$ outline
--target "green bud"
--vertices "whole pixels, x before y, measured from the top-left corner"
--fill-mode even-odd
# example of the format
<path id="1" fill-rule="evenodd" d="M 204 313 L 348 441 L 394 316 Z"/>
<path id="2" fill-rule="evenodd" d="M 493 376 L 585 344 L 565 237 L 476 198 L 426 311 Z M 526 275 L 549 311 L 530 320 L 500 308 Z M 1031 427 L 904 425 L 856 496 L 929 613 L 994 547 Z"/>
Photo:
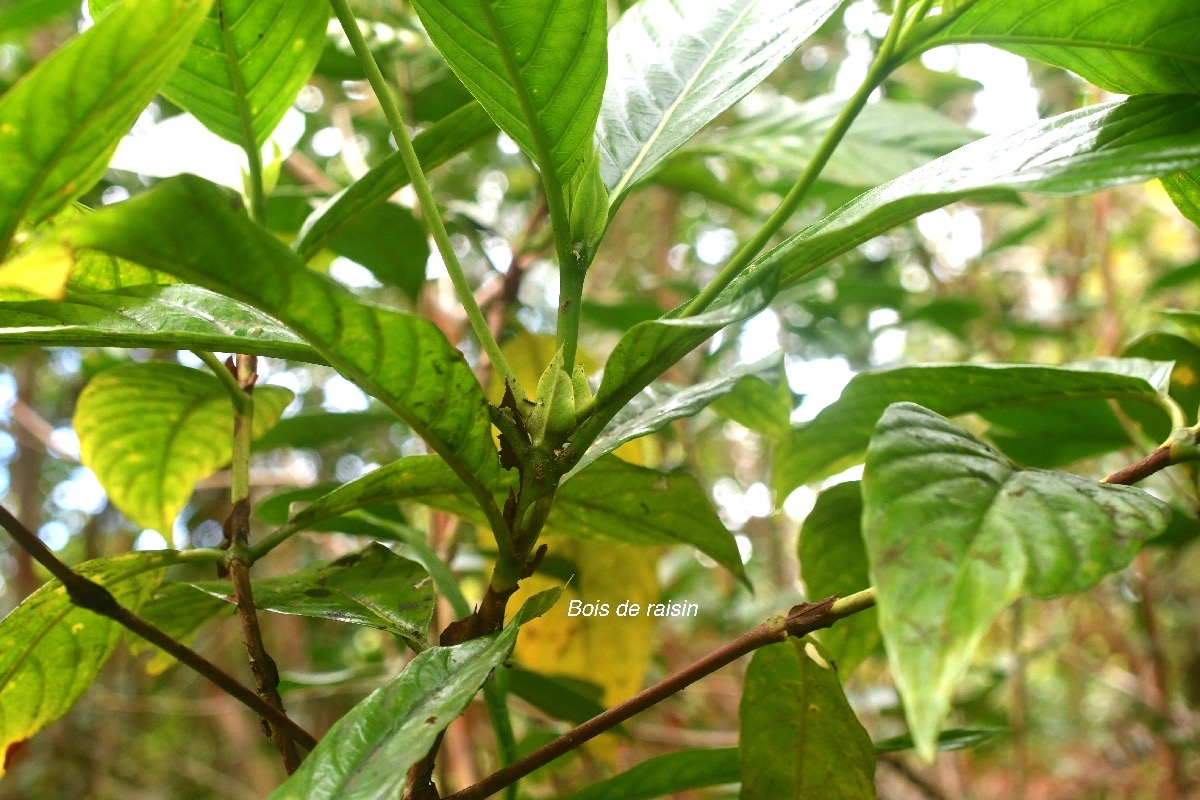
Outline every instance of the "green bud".
<path id="1" fill-rule="evenodd" d="M 539 380 L 536 403 L 530 415 L 528 425 L 531 440 L 536 444 L 546 443 L 555 446 L 559 445 L 575 431 L 575 394 L 571 379 L 563 368 L 563 359 L 561 348 Z"/>
<path id="2" fill-rule="evenodd" d="M 609 199 L 600 171 L 599 149 L 593 148 L 590 158 L 575 173 L 566 192 L 571 241 L 577 248 L 591 250 L 599 243 L 608 222 Z"/>
<path id="3" fill-rule="evenodd" d="M 574 405 L 577 410 L 583 408 L 592 401 L 592 393 L 582 364 L 576 364 L 572 377 L 572 383 L 574 398 Z"/>

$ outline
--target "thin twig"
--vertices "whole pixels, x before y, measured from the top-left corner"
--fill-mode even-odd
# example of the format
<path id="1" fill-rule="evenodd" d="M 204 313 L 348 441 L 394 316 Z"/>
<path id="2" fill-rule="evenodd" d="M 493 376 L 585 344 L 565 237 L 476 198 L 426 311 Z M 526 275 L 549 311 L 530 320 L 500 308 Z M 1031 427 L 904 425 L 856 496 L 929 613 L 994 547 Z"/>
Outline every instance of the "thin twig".
<path id="1" fill-rule="evenodd" d="M 233 455 L 231 461 L 231 490 L 232 508 L 226 523 L 225 534 L 229 549 L 228 568 L 250 667 L 259 697 L 282 714 L 286 714 L 278 689 L 279 677 L 277 666 L 266 649 L 257 617 L 249 571 L 250 560 L 244 556 L 249 543 L 249 461 L 253 419 L 253 388 L 257 378 L 257 358 L 251 355 L 238 355 L 234 367 L 236 378 L 230 390 L 234 398 L 234 414 Z M 273 740 L 281 755 L 286 770 L 290 775 L 299 767 L 300 759 L 295 743 L 285 730 L 263 717 L 262 722 L 264 733 Z"/>
<path id="2" fill-rule="evenodd" d="M 474 333 L 493 362 L 512 381 L 512 375 L 496 341 L 490 331 L 452 246 L 441 215 L 411 141 L 398 104 L 358 26 L 358 22 L 346 0 L 330 0 L 333 9 L 369 82 L 384 113 L 406 168 L 424 218 L 430 230 Z"/>
<path id="3" fill-rule="evenodd" d="M 1172 465 L 1171 450 L 1169 446 L 1164 445 L 1159 447 L 1140 460 L 1113 473 L 1104 479 L 1103 483 L 1122 485 L 1132 485 Z"/>
<path id="4" fill-rule="evenodd" d="M 166 652 L 263 717 L 284 728 L 295 741 L 310 751 L 318 741 L 285 715 L 259 698 L 255 693 L 210 661 L 120 604 L 106 588 L 77 573 L 57 558 L 35 534 L 23 525 L 4 506 L 0 506 L 0 524 L 19 545 L 64 585 L 72 604 L 108 618 Z"/>
<path id="5" fill-rule="evenodd" d="M 875 594 L 872 588 L 843 599 L 831 597 L 816 603 L 804 603 L 793 608 L 786 616 L 774 618 L 616 706 L 603 712 L 510 765 L 495 772 L 473 786 L 448 796 L 444 800 L 481 800 L 658 703 L 724 666 L 759 648 L 828 627 L 840 619 L 874 606 Z"/>

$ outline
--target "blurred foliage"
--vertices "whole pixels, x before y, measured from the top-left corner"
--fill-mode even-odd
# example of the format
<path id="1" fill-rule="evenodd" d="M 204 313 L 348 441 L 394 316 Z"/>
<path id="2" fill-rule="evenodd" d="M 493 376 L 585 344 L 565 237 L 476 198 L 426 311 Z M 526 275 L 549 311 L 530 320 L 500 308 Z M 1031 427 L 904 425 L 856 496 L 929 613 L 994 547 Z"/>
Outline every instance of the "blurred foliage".
<path id="1" fill-rule="evenodd" d="M 589 543 L 552 544 L 534 590 L 574 579 L 560 607 L 522 637 L 516 661 L 527 669 L 573 681 L 584 700 L 612 704 L 805 596 L 795 537 L 817 494 L 811 486 L 773 497 L 771 477 L 778 403 L 790 406 L 793 420 L 809 420 L 860 370 L 906 363 L 959 361 L 1057 364 L 1123 354 L 1173 360 L 1185 374 L 1172 391 L 1194 420 L 1199 359 L 1166 308 L 1194 309 L 1200 301 L 1200 235 L 1155 182 L 1076 199 L 1026 198 L 1003 205 L 955 204 L 865 243 L 824 271 L 789 288 L 770 310 L 722 333 L 667 373 L 666 379 L 687 384 L 783 348 L 788 398 L 763 381 L 740 388 L 738 409 L 715 407 L 641 442 L 644 460 L 663 468 L 684 466 L 701 479 L 742 548 L 754 595 L 692 550 L 607 549 L 578 569 L 572 557 Z M 1197 770 L 1200 759 L 1200 557 L 1195 490 L 1162 544 L 1087 595 L 1013 608 L 989 634 L 950 715 L 954 728 L 1007 731 L 926 768 L 904 751 L 882 759 L 876 779 L 882 798 L 921 798 L 918 780 L 937 785 L 948 798 L 1033 798 L 1165 798 L 1172 768 Z M 277 756 L 244 711 L 184 670 L 146 670 L 150 656 L 118 653 L 75 709 L 12 757 L 0 798 L 256 798 L 272 790 L 281 776 Z M 115 510 L 79 459 L 71 422 L 77 396 L 91 377 L 116 365 L 174 360 L 195 366 L 192 354 L 149 350 L 0 348 L 0 492 L 61 556 L 72 563 L 141 547 L 216 545 L 228 502 L 223 472 L 203 482 L 169 532 L 146 532 Z M 725 156 L 697 149 L 674 157 L 624 203 L 590 271 L 585 316 L 586 350 L 607 353 L 619 333 L 697 293 L 792 183 L 795 165 Z M 535 170 L 506 136 L 493 134 L 432 173 L 455 246 L 471 281 L 505 297 L 511 335 L 552 333 L 558 298 Z M 419 439 L 328 368 L 265 357 L 260 380 L 296 393 L 281 426 L 261 442 L 251 471 L 256 501 L 279 491 L 352 479 L 399 456 L 424 452 Z M 333 34 L 297 104 L 304 127 L 294 152 L 284 158 L 268 213 L 271 230 L 290 241 L 309 212 L 393 152 L 387 127 L 340 32 Z M 283 670 L 285 703 L 310 730 L 322 731 L 409 658 L 401 643 L 381 632 L 326 620 L 265 614 L 267 644 Z M 742 662 L 643 714 L 606 739 L 600 759 L 589 750 L 543 769 L 522 784 L 523 797 L 560 797 L 651 757 L 682 748 L 731 747 L 737 742 Z M 1062 70 L 1017 59 L 982 61 L 976 48 L 940 50 L 897 71 L 882 89 L 888 100 L 916 101 L 963 126 L 1016 100 L 995 88 L 1025 80 L 1042 117 L 1093 102 L 1101 92 Z M 395 233 L 396 249 L 366 248 L 350 235 L 313 262 L 378 304 L 425 313 L 473 352 L 438 256 L 420 279 L 428 245 L 412 234 L 411 197 L 402 189 L 396 203 L 359 224 Z M 747 119 L 855 85 L 882 17 L 874 3 L 857 1 L 837 13 L 798 53 L 712 127 L 716 134 Z M 470 100 L 403 3 L 356 0 L 372 46 L 418 127 L 427 127 Z M 0 90 L 6 89 L 86 23 L 78 3 L 31 0 L 0 9 Z M 406 505 L 398 519 L 428 533 L 432 548 L 449 559 L 471 601 L 481 595 L 494 542 L 448 514 Z M 904 735 L 903 716 L 882 654 L 871 646 L 846 686 L 850 701 L 875 741 Z M 582 586 L 590 597 L 696 603 L 699 616 L 658 622 L 575 621 L 587 635 L 550 623 Z M 494 768 L 490 729 L 478 703 L 448 735 L 442 758 L 443 782 L 461 787 Z M 298 537 L 260 567 L 268 577 L 355 550 L 365 541 L 348 531 Z M 43 578 L 4 537 L 0 542 L 2 610 L 12 609 Z M 565 728 L 564 713 L 524 699 L 512 706 L 519 747 L 532 747 Z M 196 634 L 195 645 L 234 672 L 245 667 L 235 622 L 223 619 Z M 821 182 L 785 231 L 792 233 L 858 194 L 856 187 Z M 138 193 L 154 179 L 112 169 L 81 201 L 95 207 Z M 1136 447 L 1078 465 L 1099 475 L 1137 458 Z M 147 129 L 181 112 L 159 98 L 137 124 Z M 175 580 L 211 580 L 209 571 L 178 567 Z M 1150 481 L 1163 491 L 1185 481 L 1183 471 Z M 697 790 L 686 797 L 734 797 L 729 787 Z M 441 607 L 435 628 L 452 617 Z"/>

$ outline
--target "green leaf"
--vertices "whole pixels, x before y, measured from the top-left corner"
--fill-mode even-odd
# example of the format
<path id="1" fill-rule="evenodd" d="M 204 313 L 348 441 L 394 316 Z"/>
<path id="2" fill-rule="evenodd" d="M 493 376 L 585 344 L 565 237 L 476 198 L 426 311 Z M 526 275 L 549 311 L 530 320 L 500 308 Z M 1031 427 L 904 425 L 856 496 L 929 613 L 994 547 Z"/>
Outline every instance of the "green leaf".
<path id="1" fill-rule="evenodd" d="M 740 707 L 740 757 L 743 800 L 872 800 L 876 797 L 874 787 L 875 754 L 870 739 L 845 698 L 836 669 L 815 643 L 807 639 L 793 639 L 757 650 L 747 670 Z"/>
<path id="2" fill-rule="evenodd" d="M 454 647 L 433 647 L 417 655 L 397 676 L 363 700 L 333 725 L 293 775 L 270 796 L 268 800 L 391 800 L 401 796 L 408 769 L 427 753 L 442 730 L 460 714 L 494 670 L 509 657 L 519 628 L 515 620 L 501 633 L 472 640 Z"/>
<path id="3" fill-rule="evenodd" d="M 471 486 L 480 487 L 477 475 L 487 475 L 498 464 L 483 392 L 469 365 L 435 325 L 422 318 L 365 304 L 335 282 L 306 268 L 290 250 L 230 206 L 224 194 L 212 184 L 189 175 L 164 181 L 140 197 L 108 207 L 68 227 L 62 235 L 72 246 L 111 253 L 225 294 L 274 315 L 306 339 L 338 371 L 388 406 L 449 463 L 456 474 Z"/>
<path id="4" fill-rule="evenodd" d="M 923 213 L 965 198 L 990 199 L 1018 190 L 1061 197 L 1089 193 L 1118 184 L 1152 179 L 1174 172 L 1200 167 L 1200 95 L 1153 95 L 1099 104 L 1047 119 L 1021 131 L 990 136 L 967 145 L 897 179 L 869 191 L 790 238 L 759 259 L 756 264 L 782 266 L 784 284 L 791 283 L 835 257 Z"/>
<path id="5" fill-rule="evenodd" d="M 685 3 L 680 0 L 641 0 L 623 15 L 609 35 L 610 67 L 597 129 L 602 175 L 615 209 L 629 189 L 697 132 L 753 89 L 815 32 L 840 4 L 840 0 L 735 0 L 719 3 Z"/>
<path id="6" fill-rule="evenodd" d="M 410 500 L 445 505 L 448 501 L 434 499 L 447 495 L 459 498 L 458 504 L 451 502 L 451 506 L 470 506 L 469 497 L 463 484 L 443 460 L 436 456 L 411 456 L 394 461 L 343 485 L 314 501 L 292 517 L 292 525 L 306 526 L 337 517 L 356 509 Z M 488 487 L 493 491 L 498 491 L 498 485 Z"/>
<path id="7" fill-rule="evenodd" d="M 778 288 L 777 264 L 764 264 L 748 270 L 732 282 L 714 301 L 710 309 L 694 316 L 678 318 L 679 308 L 658 319 L 637 324 L 622 336 L 607 360 L 592 414 L 581 426 L 574 443 L 586 452 L 612 419 L 625 408 L 643 389 L 684 356 L 725 326 L 748 318 L 767 306 Z"/>
<path id="8" fill-rule="evenodd" d="M 79 438 L 82 463 L 92 469 L 116 506 L 138 525 L 169 534 L 174 520 L 191 495 L 196 481 L 227 463 L 232 456 L 233 408 L 227 389 L 215 375 L 176 364 L 153 362 L 122 365 L 102 372 L 90 382 L 79 396 L 73 423 Z M 292 392 L 279 387 L 261 386 L 255 390 L 253 432 L 259 434 L 270 427 L 292 400 Z"/>
<path id="9" fill-rule="evenodd" d="M 782 362 L 780 353 L 755 363 L 743 365 L 724 371 L 720 377 L 683 387 L 670 384 L 651 384 L 621 409 L 575 465 L 562 479 L 566 481 L 594 462 L 627 442 L 658 431 L 677 419 L 694 416 L 711 403 L 732 391 L 743 379 L 765 373 L 778 373 Z"/>
<path id="10" fill-rule="evenodd" d="M 760 209 L 756 206 L 754 194 L 750 191 L 743 191 L 715 175 L 702 158 L 684 153 L 679 153 L 668 158 L 659 165 L 647 179 L 657 185 L 666 187 L 679 192 L 690 192 L 726 206 L 756 220 L 760 215 Z M 651 317 L 659 316 L 657 311 Z"/>
<path id="11" fill-rule="evenodd" d="M 57 212 L 90 188 L 102 175 L 118 143 L 179 63 L 210 5 L 209 0 L 146 0 L 124 3 L 38 65 L 0 99 L 0 162 L 6 165 L 0 173 L 0 260 L 20 222 L 36 223 Z"/>
<path id="12" fill-rule="evenodd" d="M 970 749 L 993 740 L 1007 733 L 1007 729 L 951 729 L 943 731 L 937 736 L 937 751 L 952 751 Z M 893 753 L 913 749 L 915 745 L 909 733 L 874 742 L 875 753 Z"/>
<path id="13" fill-rule="evenodd" d="M 139 615 L 173 638 L 186 644 L 203 625 L 217 618 L 224 612 L 231 614 L 233 610 L 229 604 L 187 584 L 167 582 L 158 587 L 139 609 Z M 152 676 L 160 674 L 175 663 L 174 657 L 144 640 L 131 637 L 128 647 L 135 656 L 145 652 L 153 654 L 146 665 L 146 673 Z"/>
<path id="14" fill-rule="evenodd" d="M 432 41 L 452 69 L 504 132 L 526 151 L 543 173 L 555 175 L 561 192 L 572 186 L 575 173 L 585 167 L 593 151 L 593 136 L 605 80 L 607 12 L 604 0 L 527 0 L 521 3 L 498 3 L 491 0 L 414 0 L 413 4 Z"/>
<path id="15" fill-rule="evenodd" d="M 908 402 L 889 406 L 870 441 L 863 481 L 863 531 L 878 597 L 879 619 L 892 670 L 918 751 L 925 759 L 933 758 L 938 733 L 949 710 L 954 688 L 991 623 L 1011 602 L 1026 593 L 1041 597 L 1081 591 L 1128 563 L 1146 540 L 1165 529 L 1170 516 L 1167 506 L 1139 489 L 1098 483 L 1067 473 L 1018 469 L 1002 455 L 933 412 Z"/>
<path id="16" fill-rule="evenodd" d="M 918 39 L 920 50 L 947 44 L 984 43 L 1075 72 L 1100 87 L 1121 94 L 1200 92 L 1200 56 L 1195 45 L 1200 33 L 1200 8 L 1193 3 L 1175 0 L 1147 3 L 1123 3 L 1110 0 L 1058 0 L 1050 4 L 1039 0 L 973 0 L 958 13 L 950 12 L 945 21 L 932 18 L 923 25 L 937 34 L 925 40 Z"/>
<path id="17" fill-rule="evenodd" d="M 580 724 L 603 712 L 605 708 L 600 701 L 604 691 L 602 686 L 563 676 L 551 676 L 514 667 L 508 670 L 510 691 L 514 694 L 553 718 L 576 724 Z"/>
<path id="18" fill-rule="evenodd" d="M 123 628 L 111 620 L 73 605 L 59 581 L 53 579 L 40 587 L 0 622 L 0 754 L 32 736 L 48 724 L 66 713 L 91 684 L 121 638 Z M 108 588 L 119 603 L 136 611 L 157 586 L 164 568 L 175 562 L 175 551 L 144 551 L 88 561 L 75 568 L 78 573 Z M 0 775 L 5 759 L 0 755 Z"/>
<path id="19" fill-rule="evenodd" d="M 1200 227 L 1200 171 L 1193 170 L 1185 172 L 1179 172 L 1162 178 L 1162 184 L 1172 201 L 1183 216 L 1194 224 Z"/>
<path id="20" fill-rule="evenodd" d="M 559 488 L 543 533 L 634 544 L 690 545 L 709 556 L 745 582 L 746 578 L 735 540 L 719 519 L 703 489 L 693 477 L 683 472 L 665 473 L 627 463 L 608 455 Z M 302 527 L 337 517 L 355 509 L 411 499 L 458 515 L 478 524 L 487 522 L 452 472 L 435 456 L 413 456 L 390 463 L 336 489 L 297 513 L 290 524 Z M 514 484 L 511 475 L 499 475 L 489 488 L 502 498 Z"/>
<path id="21" fill-rule="evenodd" d="M 320 364 L 324 360 L 305 342 L 269 316 L 236 301 L 192 285 L 142 285 L 101 292 L 68 286 L 65 300 L 0 300 L 0 343 L 57 346 L 187 349 L 262 355 Z"/>
<path id="22" fill-rule="evenodd" d="M 285 115 L 313 71 L 324 49 L 329 11 L 325 0 L 215 0 L 212 10 L 202 24 L 184 58 L 161 92 L 173 102 L 190 112 L 210 130 L 228 141 L 246 147 L 261 147 Z M 116 0 L 88 0 L 95 10 L 115 4 Z"/>
<path id="23" fill-rule="evenodd" d="M 383 284 L 401 289 L 407 297 L 415 301 L 425 283 L 427 262 L 430 252 L 426 231 L 409 210 L 393 203 L 383 203 L 348 221 L 329 242 L 329 249 L 364 266 Z"/>
<path id="24" fill-rule="evenodd" d="M 337 233 L 362 215 L 383 204 L 399 190 L 411 182 L 401 154 L 396 151 L 306 218 L 293 248 L 303 261 L 307 262 L 332 240 Z M 414 149 L 424 170 L 429 171 L 496 130 L 495 125 L 479 104 L 471 103 L 440 120 L 412 139 Z"/>
<path id="25" fill-rule="evenodd" d="M 1037 409 L 1054 402 L 1116 399 L 1155 404 L 1161 403 L 1158 385 L 1165 364 L 1137 359 L 1124 359 L 1083 365 L 1060 367 L 996 364 L 921 365 L 857 374 L 849 383 L 838 400 L 780 442 L 775 461 L 775 489 L 782 498 L 796 488 L 860 463 L 876 422 L 890 403 L 902 401 L 915 402 L 948 416 L 1016 407 Z M 1134 373 L 1119 374 L 1121 361 Z"/>
<path id="26" fill-rule="evenodd" d="M 980 134 L 965 129 L 920 104 L 882 100 L 865 106 L 821 173 L 822 179 L 851 186 L 872 187 L 898 177 L 979 138 Z M 757 164 L 768 164 L 786 173 L 800 174 L 807 165 L 844 106 L 845 100 L 821 96 L 794 108 L 775 108 L 698 139 L 687 147 L 687 151 L 732 157 Z"/>
<path id="27" fill-rule="evenodd" d="M 1116 415 L 1108 400 L 1095 399 L 1045 403 L 1041 405 L 994 409 L 980 412 L 980 416 L 988 423 L 985 433 L 987 439 L 1009 457 L 1022 466 L 1048 469 L 1059 468 L 1132 445 L 1130 432 Z M 1157 433 L 1147 433 L 1152 438 L 1160 442 L 1170 432 L 1161 415 L 1139 403 L 1128 415 L 1132 421 L 1147 415 Z"/>
<path id="28" fill-rule="evenodd" d="M 793 409 L 794 398 L 780 362 L 772 374 L 767 376 L 770 380 L 754 375 L 747 375 L 740 378 L 728 393 L 716 399 L 711 406 L 715 412 L 736 422 L 746 428 L 768 437 L 776 439 L 786 435 L 791 431 L 790 416 Z"/>
<path id="29" fill-rule="evenodd" d="M 0 11 L 0 39 L 5 39 L 19 34 L 24 31 L 47 24 L 56 17 L 78 9 L 77 0 L 25 0 Z"/>
<path id="30" fill-rule="evenodd" d="M 372 431 L 376 431 L 388 425 L 397 424 L 394 415 L 384 410 L 370 410 L 362 412 L 315 412 L 303 413 L 280 420 L 278 424 L 254 442 L 253 450 L 263 451 L 281 447 L 301 449 L 318 449 Z"/>
<path id="31" fill-rule="evenodd" d="M 426 640 L 436 598 L 428 573 L 420 564 L 397 555 L 381 544 L 373 543 L 363 550 L 345 555 L 330 563 L 312 565 L 279 577 L 259 578 L 254 581 L 253 592 L 256 607 L 285 614 L 324 618 L 382 629 L 423 647 Z M 228 581 L 193 582 L 195 587 L 214 596 L 234 602 Z"/>
<path id="32" fill-rule="evenodd" d="M 868 561 L 861 530 L 862 504 L 860 482 L 854 481 L 836 485 L 820 493 L 814 506 L 804 521 L 800 532 L 798 554 L 807 597 L 816 601 L 833 595 L 845 596 L 869 587 Z M 834 659 L 841 675 L 847 678 L 881 643 L 877 613 L 873 608 L 844 619 L 819 634 L 821 643 Z"/>
<path id="33" fill-rule="evenodd" d="M 747 581 L 735 539 L 720 521 L 706 493 L 693 476 L 681 471 L 665 473 L 627 463 L 613 456 L 608 456 L 597 461 L 559 489 L 545 527 L 547 535 L 563 535 L 634 544 L 688 545 L 707 555 L 742 581 Z"/>
<path id="34" fill-rule="evenodd" d="M 566 800 L 648 800 L 690 790 L 736 783 L 741 780 L 737 749 L 733 748 L 681 750 L 651 758 L 620 774 L 592 785 L 569 796 Z"/>

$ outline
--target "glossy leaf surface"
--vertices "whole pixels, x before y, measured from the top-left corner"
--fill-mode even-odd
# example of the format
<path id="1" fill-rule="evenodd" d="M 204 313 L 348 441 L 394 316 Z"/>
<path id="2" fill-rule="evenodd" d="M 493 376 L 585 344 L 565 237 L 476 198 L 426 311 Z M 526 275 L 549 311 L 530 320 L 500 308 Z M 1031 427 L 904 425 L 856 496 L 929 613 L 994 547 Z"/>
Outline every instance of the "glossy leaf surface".
<path id="1" fill-rule="evenodd" d="M 304 341 L 272 318 L 251 307 L 194 285 L 141 285 L 100 292 L 68 286 L 64 300 L 0 300 L 0 343 L 56 346 L 189 349 L 262 355 L 320 364 L 324 360 Z"/>
<path id="2" fill-rule="evenodd" d="M 108 619 L 73 605 L 59 581 L 52 580 L 39 588 L 0 622 L 0 753 L 26 739 L 67 712 L 92 683 L 120 640 L 123 628 Z M 150 595 L 161 578 L 162 569 L 174 562 L 174 551 L 145 551 L 98 559 L 77 566 L 77 572 L 107 588 L 122 605 L 136 610 Z M 0 758 L 0 775 L 3 771 L 4 759 Z"/>
<path id="3" fill-rule="evenodd" d="M 370 695 L 334 724 L 297 771 L 270 796 L 270 800 L 389 800 L 401 796 L 408 768 L 426 754 L 442 730 L 463 711 L 493 670 L 509 656 L 519 628 L 519 619 L 497 634 L 475 639 L 454 647 L 434 647 L 416 656 L 396 677 Z"/>
<path id="4" fill-rule="evenodd" d="M 1080 368 L 1015 365 L 919 365 L 859 374 L 851 380 L 838 400 L 780 442 L 776 458 L 775 480 L 778 493 L 783 497 L 797 487 L 825 477 L 860 462 L 877 420 L 890 403 L 904 401 L 917 403 L 949 416 L 1014 407 L 1038 408 L 1050 403 L 1110 399 L 1139 401 L 1151 405 L 1159 403 L 1167 367 L 1162 363 L 1128 359 L 1126 365 L 1136 370 L 1119 372 L 1118 362 L 1102 362 Z M 1163 420 L 1166 412 L 1158 412 Z M 1115 419 L 1109 410 L 1108 419 Z"/>
<path id="5" fill-rule="evenodd" d="M 780 244 L 757 263 L 782 267 L 784 283 L 793 282 L 831 259 L 919 215 L 964 198 L 989 199 L 1017 190 L 1057 196 L 1081 195 L 1119 184 L 1153 179 L 1172 173 L 1200 167 L 1200 95 L 1144 95 L 1098 104 L 1047 119 L 1015 133 L 999 134 L 978 140 L 901 177 L 869 191 Z"/>
<path id="6" fill-rule="evenodd" d="M 73 424 L 79 438 L 82 463 L 91 468 L 115 505 L 137 524 L 169 535 L 175 518 L 191 495 L 196 481 L 226 464 L 233 453 L 233 407 L 225 386 L 213 374 L 175 364 L 151 362 L 117 366 L 95 377 L 78 397 Z M 279 387 L 261 386 L 254 391 L 254 432 L 261 433 L 272 425 L 292 399 L 292 392 Z"/>
<path id="7" fill-rule="evenodd" d="M 863 532 L 877 594 L 880 626 L 918 753 L 930 760 L 957 683 L 981 639 L 998 615 L 1023 593 L 1043 597 L 1085 590 L 1130 561 L 1145 539 L 1162 532 L 1171 516 L 1165 504 L 1137 488 L 1102 484 L 1068 473 L 1017 469 L 1008 459 L 935 413 L 907 402 L 889 406 L 870 441 L 863 481 Z"/>
<path id="8" fill-rule="evenodd" d="M 252 587 L 256 607 L 281 613 L 324 618 L 382 629 L 408 640 L 423 644 L 426 638 L 436 598 L 430 577 L 421 565 L 397 555 L 381 544 L 373 543 L 363 550 L 345 555 L 330 563 L 312 565 L 283 576 L 256 579 Z M 233 602 L 229 582 L 208 581 L 193 584 L 198 589 Z"/>
<path id="9" fill-rule="evenodd" d="M 1195 45 L 1200 33 L 1200 8 L 1193 3 L 1170 0 L 1150 3 L 1103 0 L 1058 0 L 1052 4 L 1034 0 L 978 0 L 960 4 L 961 12 L 948 14 L 948 25 L 934 17 L 924 25 L 941 30 L 921 48 L 953 43 L 979 43 L 988 44 L 1075 72 L 1100 87 L 1121 94 L 1200 92 L 1200 56 Z"/>
<path id="10" fill-rule="evenodd" d="M 463 482 L 478 485 L 478 476 L 488 474 L 497 462 L 482 390 L 464 358 L 429 320 L 360 302 L 339 284 L 306 268 L 291 251 L 231 207 L 222 192 L 211 184 L 188 175 L 165 181 L 140 197 L 103 209 L 69 228 L 64 235 L 71 245 L 111 253 L 230 296 L 272 314 L 309 341 L 326 360 L 363 389 L 389 406 L 450 463 Z"/>
<path id="11" fill-rule="evenodd" d="M 735 540 L 721 522 L 700 484 L 685 472 L 666 473 L 633 465 L 611 456 L 601 459 L 560 488 L 545 526 L 545 534 L 644 545 L 686 544 L 702 551 L 744 581 L 745 576 Z M 435 457 L 409 457 L 383 466 L 313 502 L 293 517 L 293 524 L 303 527 L 356 509 L 409 499 L 449 511 L 481 524 L 484 520 L 446 465 Z M 501 497 L 506 496 L 512 477 L 500 476 L 491 487 Z"/>
<path id="12" fill-rule="evenodd" d="M 807 597 L 813 602 L 836 594 L 842 597 L 870 587 L 869 567 L 861 528 L 862 504 L 860 482 L 852 481 L 833 486 L 821 492 L 801 527 L 798 552 Z M 818 634 L 822 645 L 835 661 L 840 674 L 845 679 L 869 656 L 877 649 L 881 641 L 876 610 L 869 609 L 844 619 Z"/>
<path id="13" fill-rule="evenodd" d="M 793 639 L 755 651 L 747 670 L 741 703 L 739 755 L 742 781 L 740 800 L 874 800 L 875 755 L 871 740 L 847 702 L 836 669 L 813 641 Z"/>
<path id="14" fill-rule="evenodd" d="M 625 443 L 660 430 L 675 420 L 695 415 L 717 399 L 732 391 L 742 379 L 764 373 L 777 372 L 782 360 L 777 355 L 752 364 L 744 365 L 725 371 L 718 377 L 682 387 L 665 384 L 650 384 L 618 413 L 563 480 L 567 480 L 600 458 L 612 452 Z"/>
<path id="15" fill-rule="evenodd" d="M 778 273 L 775 264 L 763 264 L 735 280 L 714 301 L 710 309 L 691 317 L 676 318 L 672 312 L 658 319 L 636 324 L 621 337 L 606 363 L 603 376 L 596 394 L 595 409 L 589 419 L 583 424 L 575 441 L 586 448 L 602 433 L 607 424 L 629 404 L 631 400 L 668 368 L 723 327 L 748 318 L 767 306 L 778 288 Z"/>
<path id="16" fill-rule="evenodd" d="M 609 76 L 604 92 L 597 131 L 601 174 L 615 206 L 636 182 L 649 174 L 663 159 L 755 87 L 806 40 L 840 5 L 839 0 L 723 0 L 719 2 L 689 3 L 682 0 L 642 0 L 627 11 L 609 34 Z"/>
<path id="17" fill-rule="evenodd" d="M 117 144 L 180 62 L 210 5 L 209 0 L 149 0 L 122 4 L 30 72 L 0 99 L 0 180 L 0 258 L 4 255 L 11 238 L 21 222 L 40 222 L 88 190 L 101 177 Z"/>
<path id="18" fill-rule="evenodd" d="M 734 537 L 720 521 L 710 500 L 695 478 L 682 471 L 667 473 L 633 465 L 610 456 L 596 462 L 574 479 L 561 486 L 546 524 L 546 533 L 640 544 L 686 544 L 704 553 L 742 580 L 746 578 Z"/>
<path id="19" fill-rule="evenodd" d="M 543 172 L 553 172 L 564 191 L 593 153 L 593 135 L 606 73 L 606 4 L 601 0 L 529 0 L 519 3 L 504 3 L 491 0 L 415 0 L 414 6 L 431 39 L 455 73 L 503 130 L 526 151 Z"/>

